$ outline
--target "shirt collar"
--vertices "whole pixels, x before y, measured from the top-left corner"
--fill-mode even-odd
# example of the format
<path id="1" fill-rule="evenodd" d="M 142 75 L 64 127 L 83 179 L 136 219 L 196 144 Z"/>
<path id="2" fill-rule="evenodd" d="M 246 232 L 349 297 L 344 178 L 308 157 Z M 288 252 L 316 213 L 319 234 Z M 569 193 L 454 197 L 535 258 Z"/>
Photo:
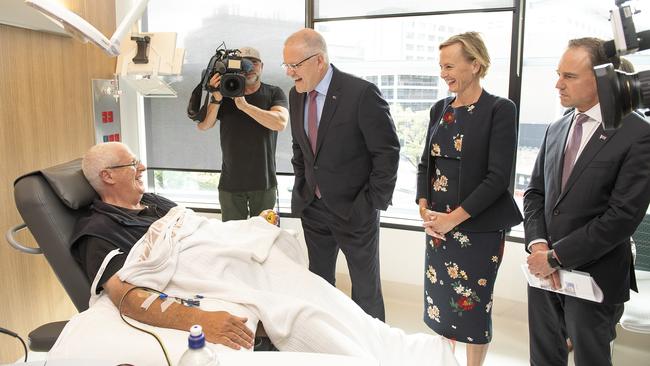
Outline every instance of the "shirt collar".
<path id="1" fill-rule="evenodd" d="M 330 85 L 333 73 L 333 69 L 331 65 L 332 64 L 328 65 L 328 69 L 322 80 L 316 85 L 315 90 L 321 95 L 326 96 Z"/>
<path id="2" fill-rule="evenodd" d="M 592 107 L 588 110 L 584 112 L 579 112 L 576 108 L 576 114 L 579 113 L 583 113 L 587 115 L 587 116 L 591 119 L 586 122 L 597 122 L 598 124 L 602 123 L 602 117 L 599 103 L 598 103 Z"/>

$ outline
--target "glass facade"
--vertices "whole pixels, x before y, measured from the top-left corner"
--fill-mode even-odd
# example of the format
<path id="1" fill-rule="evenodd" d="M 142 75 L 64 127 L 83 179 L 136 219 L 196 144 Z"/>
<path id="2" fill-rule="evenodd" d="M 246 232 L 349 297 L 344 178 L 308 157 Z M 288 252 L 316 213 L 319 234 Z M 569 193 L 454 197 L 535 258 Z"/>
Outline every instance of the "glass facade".
<path id="1" fill-rule="evenodd" d="M 431 106 L 439 99 L 449 95 L 446 85 L 439 77 L 438 45 L 453 34 L 473 30 L 482 34 L 491 56 L 492 65 L 481 85 L 491 93 L 505 97 L 520 89 L 519 114 L 519 137 L 513 195 L 520 204 L 547 125 L 564 113 L 555 88 L 557 62 L 569 39 L 587 36 L 613 39 L 608 12 L 613 4 L 579 0 L 568 2 L 560 0 L 526 0 L 525 27 L 522 45 L 512 44 L 513 2 L 501 0 L 480 0 L 430 4 L 422 1 L 374 1 L 346 2 L 329 0 L 315 2 L 315 27 L 327 40 L 331 62 L 343 71 L 357 75 L 377 85 L 390 106 L 402 146 L 397 185 L 392 205 L 382 217 L 419 220 L 415 203 L 416 168 L 423 146 Z M 280 68 L 284 38 L 305 25 L 305 1 L 289 0 L 282 7 L 259 0 L 245 6 L 225 1 L 197 1 L 181 3 L 162 0 L 148 4 L 148 31 L 166 31 L 169 17 L 174 17 L 180 47 L 187 48 L 182 80 L 172 85 L 180 93 L 177 99 L 150 99 L 146 104 L 147 147 L 150 165 L 196 171 L 184 172 L 156 170 L 154 182 L 157 190 L 173 192 L 195 202 L 216 202 L 216 184 L 219 174 L 201 172 L 220 170 L 220 154 L 218 128 L 200 133 L 185 115 L 188 97 L 216 47 L 223 41 L 231 48 L 248 45 L 259 48 L 265 61 L 263 81 L 281 86 L 287 94 L 292 84 Z M 291 171 L 291 134 L 288 129 L 279 134 L 277 159 L 278 171 L 290 172 L 279 177 L 279 203 L 284 213 L 290 209 L 290 192 L 293 182 Z M 518 47 L 523 47 L 521 85 L 511 85 L 511 57 Z M 650 2 L 636 2 L 636 8 L 642 12 L 634 18 L 637 31 L 650 29 Z M 633 63 L 637 71 L 650 69 L 650 51 L 625 56 Z M 413 15 L 419 12 L 435 15 Z M 327 19 L 357 17 L 353 19 Z"/>

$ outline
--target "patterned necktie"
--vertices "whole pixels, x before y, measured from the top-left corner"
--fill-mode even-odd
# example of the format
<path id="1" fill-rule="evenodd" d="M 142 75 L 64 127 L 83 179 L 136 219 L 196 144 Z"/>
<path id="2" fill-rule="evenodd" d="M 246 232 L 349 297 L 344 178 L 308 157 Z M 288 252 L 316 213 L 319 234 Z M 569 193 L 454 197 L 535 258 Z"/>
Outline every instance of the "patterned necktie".
<path id="1" fill-rule="evenodd" d="M 573 131 L 565 151 L 562 175 L 562 190 L 564 190 L 567 181 L 575 164 L 580 147 L 582 138 L 583 126 L 581 125 L 590 118 L 585 114 L 579 113 L 575 119 L 575 123 Z"/>
<path id="2" fill-rule="evenodd" d="M 315 90 L 313 90 L 309 93 L 308 116 L 308 136 L 312 150 L 315 156 L 316 150 L 318 127 L 317 106 L 316 99 L 319 93 Z M 315 191 L 315 195 L 320 199 L 321 195 L 318 185 L 316 185 Z"/>
<path id="3" fill-rule="evenodd" d="M 316 99 L 319 93 L 315 90 L 313 90 L 309 93 L 308 116 L 308 135 L 310 143 L 312 150 L 315 155 L 316 149 L 317 137 L 318 129 L 317 106 Z"/>

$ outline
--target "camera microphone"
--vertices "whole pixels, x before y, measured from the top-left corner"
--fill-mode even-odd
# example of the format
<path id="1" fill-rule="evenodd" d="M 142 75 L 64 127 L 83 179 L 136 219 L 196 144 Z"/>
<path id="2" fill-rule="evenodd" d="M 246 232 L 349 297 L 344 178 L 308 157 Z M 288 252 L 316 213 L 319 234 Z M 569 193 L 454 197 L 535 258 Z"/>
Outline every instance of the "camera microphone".
<path id="1" fill-rule="evenodd" d="M 617 52 L 616 53 L 616 48 L 614 40 L 610 40 L 603 43 L 604 52 L 608 58 L 612 58 L 612 57 L 616 56 Z"/>
<path id="2" fill-rule="evenodd" d="M 604 51 L 607 57 L 610 58 L 616 56 L 620 51 L 620 55 L 623 55 L 640 51 L 650 49 L 650 29 L 645 31 L 639 32 L 635 35 L 638 41 L 638 49 L 631 49 L 617 50 L 616 47 L 615 40 L 606 41 L 603 44 Z"/>
<path id="3" fill-rule="evenodd" d="M 242 61 L 241 65 L 241 69 L 244 73 L 248 73 L 252 71 L 254 67 L 253 62 L 246 58 L 243 58 Z"/>
<path id="4" fill-rule="evenodd" d="M 646 31 L 639 32 L 638 31 L 637 36 L 639 40 L 639 47 L 638 51 L 642 51 L 645 50 L 650 49 L 650 30 L 646 30 Z"/>

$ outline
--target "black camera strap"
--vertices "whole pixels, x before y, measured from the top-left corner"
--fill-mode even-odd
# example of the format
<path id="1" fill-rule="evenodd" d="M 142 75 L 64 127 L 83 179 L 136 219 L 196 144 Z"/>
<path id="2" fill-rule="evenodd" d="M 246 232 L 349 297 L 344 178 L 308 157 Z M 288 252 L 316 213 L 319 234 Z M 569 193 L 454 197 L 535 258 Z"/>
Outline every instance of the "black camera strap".
<path id="1" fill-rule="evenodd" d="M 205 98 L 203 98 L 203 83 L 199 81 L 199 84 L 193 89 L 187 108 L 187 114 L 190 119 L 199 122 L 203 121 L 205 119 L 207 112 L 207 106 L 209 103 L 210 92 L 205 93 Z"/>

